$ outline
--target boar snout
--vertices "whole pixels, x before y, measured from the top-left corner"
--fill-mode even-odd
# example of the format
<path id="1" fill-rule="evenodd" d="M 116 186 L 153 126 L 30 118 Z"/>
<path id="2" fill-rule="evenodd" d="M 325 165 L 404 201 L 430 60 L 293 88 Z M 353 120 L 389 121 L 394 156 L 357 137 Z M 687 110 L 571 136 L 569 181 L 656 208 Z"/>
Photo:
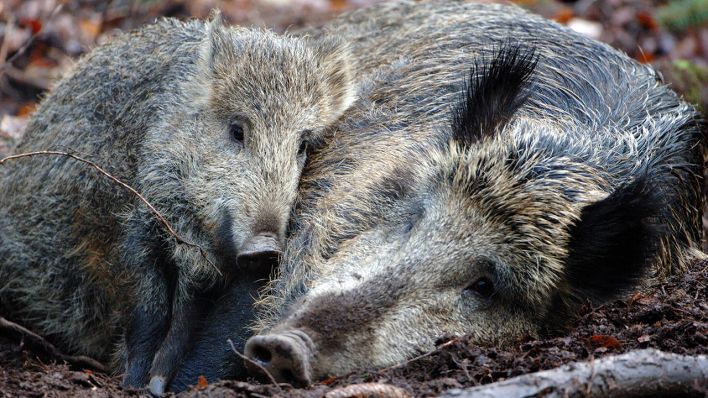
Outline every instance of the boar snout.
<path id="1" fill-rule="evenodd" d="M 241 268 L 245 269 L 249 269 L 253 267 L 257 267 L 261 269 L 271 269 L 267 266 L 275 265 L 282 250 L 280 242 L 276 234 L 270 233 L 261 233 L 252 237 L 245 242 L 238 254 L 237 260 Z"/>
<path id="2" fill-rule="evenodd" d="M 266 376 L 261 369 L 254 365 L 251 361 L 257 363 L 270 373 L 277 381 L 291 384 L 295 386 L 308 386 L 311 382 L 311 374 L 310 359 L 312 355 L 311 340 L 302 332 L 293 331 L 283 333 L 253 336 L 247 342 L 245 348 L 245 354 L 250 361 L 245 361 L 245 365 L 250 374 L 264 380 Z"/>

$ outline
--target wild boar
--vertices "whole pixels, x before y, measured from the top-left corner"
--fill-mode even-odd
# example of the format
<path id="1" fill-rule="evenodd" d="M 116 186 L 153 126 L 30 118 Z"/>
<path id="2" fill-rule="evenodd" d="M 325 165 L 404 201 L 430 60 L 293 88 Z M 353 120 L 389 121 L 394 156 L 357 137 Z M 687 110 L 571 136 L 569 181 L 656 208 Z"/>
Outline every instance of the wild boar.
<path id="1" fill-rule="evenodd" d="M 271 268 L 254 260 L 279 255 L 308 145 L 317 144 L 325 127 L 334 122 L 354 99 L 355 93 L 345 45 L 338 40 L 314 40 L 280 35 L 264 30 L 225 26 L 217 12 L 210 22 L 166 20 L 117 37 L 87 54 L 42 102 L 31 118 L 17 153 L 47 150 L 66 151 L 89 159 L 141 193 L 171 224 L 179 237 L 195 245 L 181 244 L 163 229 L 157 219 L 140 200 L 115 182 L 69 157 L 32 156 L 7 162 L 0 171 L 0 303 L 4 310 L 38 332 L 50 336 L 62 349 L 107 360 L 118 348 L 113 370 L 123 373 L 125 386 L 143 387 L 149 381 L 151 392 L 161 394 L 180 362 L 202 311 L 201 298 L 213 296 L 233 278 L 267 278 Z M 255 290 L 247 288 L 237 296 L 251 301 Z"/>
<path id="2" fill-rule="evenodd" d="M 404 2 L 361 10 L 338 19 L 321 31 L 351 42 L 357 69 L 369 74 L 359 97 L 308 161 L 278 279 L 257 306 L 261 318 L 245 348 L 245 355 L 268 370 L 277 380 L 305 385 L 324 377 L 366 367 L 385 367 L 433 348 L 435 339 L 444 334 L 472 335 L 480 343 L 502 343 L 561 327 L 581 302 L 600 302 L 616 296 L 647 276 L 681 272 L 690 260 L 704 256 L 699 252 L 703 138 L 699 114 L 662 83 L 660 76 L 649 66 L 639 64 L 618 51 L 511 5 Z M 258 376 L 261 370 L 246 360 L 248 370 Z"/>

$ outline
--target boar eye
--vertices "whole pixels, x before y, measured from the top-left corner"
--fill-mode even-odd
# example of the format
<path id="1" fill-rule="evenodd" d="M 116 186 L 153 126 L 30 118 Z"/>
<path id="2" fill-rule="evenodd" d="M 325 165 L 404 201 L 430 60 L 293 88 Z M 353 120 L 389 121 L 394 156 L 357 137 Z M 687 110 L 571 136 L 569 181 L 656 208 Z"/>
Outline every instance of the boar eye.
<path id="1" fill-rule="evenodd" d="M 239 122 L 235 122 L 230 125 L 230 132 L 229 132 L 233 140 L 239 143 L 243 143 L 244 137 L 244 129 L 242 125 L 243 124 L 237 123 Z"/>
<path id="2" fill-rule="evenodd" d="M 472 293 L 480 297 L 485 298 L 489 298 L 494 292 L 494 287 L 492 282 L 489 278 L 485 277 L 481 277 L 465 288 L 465 291 Z"/>

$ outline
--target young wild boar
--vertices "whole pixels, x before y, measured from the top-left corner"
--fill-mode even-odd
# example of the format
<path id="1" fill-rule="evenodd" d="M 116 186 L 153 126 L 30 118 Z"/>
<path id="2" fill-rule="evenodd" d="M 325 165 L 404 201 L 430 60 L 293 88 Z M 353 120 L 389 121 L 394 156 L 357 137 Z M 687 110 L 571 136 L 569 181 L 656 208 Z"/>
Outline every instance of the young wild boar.
<path id="1" fill-rule="evenodd" d="M 435 339 L 444 334 L 471 335 L 481 343 L 502 343 L 562 326 L 579 302 L 605 300 L 620 294 L 651 271 L 661 274 L 680 271 L 699 254 L 702 144 L 699 115 L 665 86 L 653 70 L 608 47 L 514 7 L 484 4 L 406 2 L 358 11 L 332 23 L 325 31 L 352 41 L 355 58 L 373 73 L 356 103 L 340 121 L 322 149 L 313 154 L 303 175 L 301 190 L 279 278 L 261 304 L 260 334 L 247 340 L 246 355 L 281 381 L 304 384 L 362 367 L 385 367 L 433 348 Z M 244 365 L 257 376 L 261 371 L 247 361 Z"/>
<path id="2" fill-rule="evenodd" d="M 217 13 L 210 22 L 163 20 L 134 32 L 121 35 L 85 56 L 43 101 L 29 123 L 17 153 L 45 150 L 66 151 L 93 161 L 144 195 L 171 224 L 179 236 L 203 249 L 175 242 L 145 205 L 118 184 L 69 157 L 34 156 L 7 162 L 0 170 L 0 301 L 3 311 L 59 344 L 63 349 L 107 360 L 119 344 L 116 372 L 125 371 L 125 386 L 143 386 L 150 380 L 151 391 L 161 393 L 179 363 L 200 314 L 200 297 L 208 296 L 233 278 L 266 278 L 271 268 L 254 260 L 278 255 L 308 147 L 319 140 L 323 130 L 349 106 L 354 96 L 345 47 L 336 40 L 311 40 L 279 35 L 263 30 L 225 27 Z M 253 289 L 240 293 L 242 300 L 252 300 Z"/>

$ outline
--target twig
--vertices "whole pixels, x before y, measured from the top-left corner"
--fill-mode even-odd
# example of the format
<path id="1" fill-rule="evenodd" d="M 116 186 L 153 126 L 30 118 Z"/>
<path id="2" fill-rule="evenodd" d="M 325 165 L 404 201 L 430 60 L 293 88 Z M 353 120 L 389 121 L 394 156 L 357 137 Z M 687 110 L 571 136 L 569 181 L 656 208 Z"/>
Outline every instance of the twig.
<path id="1" fill-rule="evenodd" d="M 231 339 L 226 339 L 235 354 L 244 360 L 247 361 L 260 369 L 268 378 L 271 383 L 277 387 L 281 394 L 285 394 L 280 385 L 275 379 L 270 372 L 261 365 L 255 361 L 247 357 L 236 349 Z"/>
<path id="2" fill-rule="evenodd" d="M 389 398 L 408 398 L 412 396 L 404 389 L 389 384 L 381 383 L 361 383 L 337 388 L 330 391 L 325 394 L 324 398 L 343 398 L 366 397 Z"/>
<path id="3" fill-rule="evenodd" d="M 0 72 L 4 71 L 7 65 L 11 65 L 12 62 L 25 52 L 38 36 L 43 33 L 47 21 L 51 19 L 60 11 L 64 4 L 58 4 L 50 13 L 48 17 L 43 20 L 41 28 L 28 39 L 11 57 L 6 60 L 4 58 L 0 59 Z"/>
<path id="4" fill-rule="evenodd" d="M 520 376 L 478 387 L 451 390 L 442 395 L 443 398 L 469 398 L 524 397 L 533 396 L 556 397 L 578 396 L 591 397 L 662 396 L 680 396 L 697 392 L 697 386 L 705 386 L 708 382 L 708 356 L 704 355 L 689 356 L 663 352 L 655 349 L 644 349 L 629 352 L 621 355 L 609 356 L 589 362 L 577 362 L 553 369 Z"/>
<path id="5" fill-rule="evenodd" d="M 87 164 L 135 195 L 144 203 L 175 239 L 181 243 L 184 243 L 191 246 L 195 246 L 194 244 L 187 242 L 176 233 L 170 223 L 164 218 L 160 212 L 156 209 L 136 190 L 116 177 L 106 171 L 95 163 L 91 161 L 67 152 L 53 151 L 43 150 L 45 151 L 39 151 L 23 153 L 8 156 L 4 158 L 0 159 L 0 165 L 2 165 L 5 161 L 25 157 L 41 155 L 51 155 L 66 156 Z"/>
<path id="6" fill-rule="evenodd" d="M 5 26 L 5 30 L 2 43 L 0 45 L 0 63 L 1 61 L 3 66 L 5 63 L 5 59 L 7 55 L 9 44 L 9 39 L 12 33 L 12 30 L 14 26 L 15 20 L 14 16 L 10 15 L 7 21 Z"/>
<path id="7" fill-rule="evenodd" d="M 454 338 L 438 346 L 433 350 L 420 355 L 392 366 L 385 368 L 379 370 L 379 372 L 383 372 L 398 368 L 406 365 L 410 363 L 426 357 L 431 355 L 446 347 L 460 341 L 458 340 L 460 339 Z"/>
<path id="8" fill-rule="evenodd" d="M 45 91 L 51 89 L 51 81 L 48 79 L 40 77 L 35 77 L 27 76 L 24 71 L 18 69 L 7 63 L 4 68 L 5 75 L 13 80 L 22 84 L 31 86 Z"/>
<path id="9" fill-rule="evenodd" d="M 31 345 L 39 348 L 50 355 L 68 363 L 92 369 L 104 373 L 108 372 L 106 366 L 92 358 L 81 355 L 66 355 L 59 351 L 55 346 L 39 335 L 20 325 L 6 319 L 0 315 L 0 329 L 12 332 L 26 338 Z"/>
<path id="10" fill-rule="evenodd" d="M 221 271 L 211 262 L 202 247 L 183 238 L 177 233 L 167 219 L 141 194 L 129 185 L 105 170 L 94 162 L 71 153 L 67 152 L 47 150 L 38 151 L 15 154 L 0 159 L 0 165 L 3 165 L 5 161 L 26 157 L 45 155 L 50 155 L 63 156 L 71 158 L 88 165 L 114 182 L 132 193 L 143 202 L 177 243 L 183 244 L 198 249 L 206 261 L 215 268 L 217 272 L 221 275 Z"/>

